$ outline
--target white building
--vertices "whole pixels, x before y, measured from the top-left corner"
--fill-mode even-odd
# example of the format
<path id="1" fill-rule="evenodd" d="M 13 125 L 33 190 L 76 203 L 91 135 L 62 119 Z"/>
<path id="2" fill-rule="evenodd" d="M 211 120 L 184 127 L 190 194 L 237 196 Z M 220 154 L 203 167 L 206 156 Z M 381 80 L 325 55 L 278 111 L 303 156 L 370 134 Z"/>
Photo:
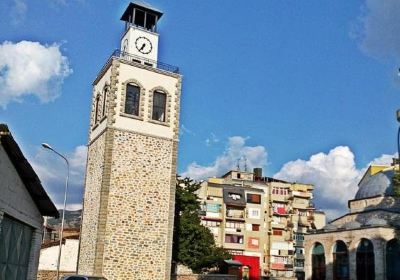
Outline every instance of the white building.
<path id="1" fill-rule="evenodd" d="M 25 158 L 18 145 L 13 138 L 6 124 L 0 124 L 0 279 L 13 280 L 25 279 L 32 280 L 36 279 L 39 257 L 39 253 L 42 240 L 43 226 L 43 216 L 49 216 L 58 217 L 58 211 L 48 196 L 36 174 L 29 163 Z"/>

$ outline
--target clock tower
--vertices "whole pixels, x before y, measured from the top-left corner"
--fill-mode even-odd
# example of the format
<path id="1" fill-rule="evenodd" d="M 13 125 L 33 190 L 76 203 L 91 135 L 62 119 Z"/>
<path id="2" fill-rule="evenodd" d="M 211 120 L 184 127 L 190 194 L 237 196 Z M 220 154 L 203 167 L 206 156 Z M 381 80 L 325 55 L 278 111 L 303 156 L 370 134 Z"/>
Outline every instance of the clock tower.
<path id="1" fill-rule="evenodd" d="M 175 184 L 181 87 L 181 76 L 177 67 L 160 62 L 157 55 L 158 41 L 157 25 L 163 13 L 158 10 L 143 4 L 130 3 L 120 19 L 126 23 L 119 50 L 114 51 L 95 79 L 93 85 L 83 212 L 79 256 L 78 273 L 104 277 L 109 280 L 124 279 L 146 280 L 151 279 L 170 279 L 175 195 Z"/>

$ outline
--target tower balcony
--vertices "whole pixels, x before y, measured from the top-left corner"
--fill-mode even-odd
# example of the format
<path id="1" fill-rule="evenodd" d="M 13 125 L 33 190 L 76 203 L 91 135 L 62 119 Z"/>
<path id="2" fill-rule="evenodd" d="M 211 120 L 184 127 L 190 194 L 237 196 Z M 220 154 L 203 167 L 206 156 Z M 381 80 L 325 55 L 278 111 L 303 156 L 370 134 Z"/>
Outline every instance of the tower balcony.
<path id="1" fill-rule="evenodd" d="M 116 58 L 118 59 L 127 61 L 127 62 L 140 64 L 145 66 L 154 68 L 173 73 L 179 74 L 179 67 L 168 64 L 158 61 L 153 60 L 143 57 L 132 54 L 125 52 L 120 51 L 122 50 L 115 50 L 111 55 L 109 59 L 108 60 L 109 62 L 112 58 Z M 107 62 L 105 66 L 108 64 Z"/>

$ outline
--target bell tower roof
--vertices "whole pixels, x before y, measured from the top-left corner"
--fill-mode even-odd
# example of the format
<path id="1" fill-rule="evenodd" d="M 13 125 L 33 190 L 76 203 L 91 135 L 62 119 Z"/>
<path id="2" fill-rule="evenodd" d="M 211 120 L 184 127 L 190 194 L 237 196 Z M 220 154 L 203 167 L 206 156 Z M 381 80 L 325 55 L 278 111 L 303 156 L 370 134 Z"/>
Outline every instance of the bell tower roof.
<path id="1" fill-rule="evenodd" d="M 156 31 L 157 22 L 164 13 L 146 3 L 138 1 L 134 3 L 130 3 L 121 17 L 120 20 L 125 21 L 127 25 L 132 25 L 146 29 L 150 31 Z"/>

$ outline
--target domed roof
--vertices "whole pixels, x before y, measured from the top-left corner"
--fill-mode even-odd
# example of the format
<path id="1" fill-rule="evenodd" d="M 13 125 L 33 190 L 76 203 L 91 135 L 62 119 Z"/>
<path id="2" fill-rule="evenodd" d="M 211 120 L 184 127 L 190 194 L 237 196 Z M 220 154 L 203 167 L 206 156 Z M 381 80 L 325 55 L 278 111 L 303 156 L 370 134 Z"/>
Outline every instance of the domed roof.
<path id="1" fill-rule="evenodd" d="M 394 173 L 393 168 L 388 170 L 383 170 L 371 176 L 365 180 L 361 181 L 360 186 L 359 184 L 359 189 L 356 194 L 355 199 L 362 199 L 370 197 L 379 196 L 389 196 L 394 195 L 392 180 Z"/>

